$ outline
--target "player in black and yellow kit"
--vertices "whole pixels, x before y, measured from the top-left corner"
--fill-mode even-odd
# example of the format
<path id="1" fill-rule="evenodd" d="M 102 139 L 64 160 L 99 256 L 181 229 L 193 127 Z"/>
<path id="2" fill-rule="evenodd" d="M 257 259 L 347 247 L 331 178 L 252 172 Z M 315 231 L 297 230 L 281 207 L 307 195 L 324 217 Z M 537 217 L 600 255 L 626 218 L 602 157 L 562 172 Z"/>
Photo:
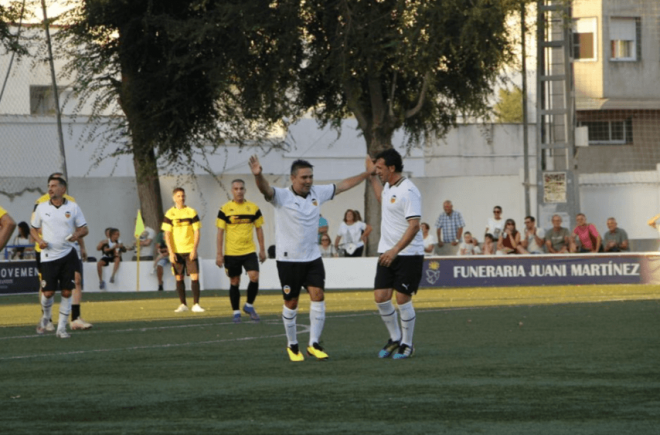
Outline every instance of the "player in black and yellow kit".
<path id="1" fill-rule="evenodd" d="M 176 281 L 176 287 L 181 304 L 174 312 L 179 313 L 188 311 L 185 294 L 184 271 L 191 277 L 191 287 L 194 299 L 193 312 L 202 312 L 206 311 L 199 305 L 200 292 L 199 277 L 199 266 L 197 253 L 200 237 L 201 222 L 195 210 L 185 205 L 185 192 L 183 188 L 178 187 L 173 190 L 173 198 L 175 206 L 167 211 L 161 228 L 165 234 L 165 241 L 168 247 L 171 265 Z"/>
<path id="2" fill-rule="evenodd" d="M 75 274 L 75 287 L 72 300 L 70 328 L 73 330 L 86 330 L 90 329 L 94 326 L 81 317 L 82 285 L 83 262 L 87 261 L 87 253 L 83 237 L 77 240 L 79 258 L 80 262 L 79 267 Z M 37 242 L 35 245 L 35 257 L 39 274 L 41 275 L 41 249 Z M 50 194 L 46 193 L 38 198 L 35 203 L 34 210 L 40 204 L 50 200 Z M 60 178 L 64 179 L 63 173 L 57 172 L 49 175 L 48 182 L 53 179 Z M 50 319 L 46 326 L 46 331 L 52 332 L 56 329 Z M 64 198 L 69 201 L 76 203 L 75 198 L 65 193 Z M 41 283 L 42 280 L 40 275 L 39 283 L 40 282 L 39 295 L 40 301 L 42 292 Z"/>
<path id="3" fill-rule="evenodd" d="M 11 236 L 11 235 L 16 227 L 16 224 L 12 217 L 0 206 L 0 251 L 4 248 Z"/>
<path id="4" fill-rule="evenodd" d="M 247 303 L 243 306 L 243 310 L 253 321 L 259 321 L 260 319 L 253 305 L 257 295 L 259 286 L 259 261 L 264 262 L 266 258 L 262 225 L 263 225 L 263 217 L 261 211 L 257 205 L 245 199 L 245 184 L 243 180 L 237 179 L 232 182 L 232 192 L 233 200 L 226 203 L 220 209 L 215 223 L 218 228 L 217 241 L 217 254 L 216 263 L 220 268 L 224 265 L 227 275 L 230 279 L 230 288 L 229 295 L 233 313 L 233 323 L 241 323 L 239 286 L 241 274 L 243 267 L 248 275 L 250 281 L 247 289 Z M 253 230 L 255 228 L 260 249 L 258 260 L 253 235 Z"/>

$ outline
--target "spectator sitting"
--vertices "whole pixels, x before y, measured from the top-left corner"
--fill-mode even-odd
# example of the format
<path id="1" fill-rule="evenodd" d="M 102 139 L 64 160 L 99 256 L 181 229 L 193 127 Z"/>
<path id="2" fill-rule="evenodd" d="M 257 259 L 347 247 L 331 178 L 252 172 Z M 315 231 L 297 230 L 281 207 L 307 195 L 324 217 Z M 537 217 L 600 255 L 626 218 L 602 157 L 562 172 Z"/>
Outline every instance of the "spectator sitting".
<path id="1" fill-rule="evenodd" d="M 154 265 L 151 274 L 157 273 L 158 285 L 158 291 L 163 291 L 163 277 L 164 267 L 170 264 L 169 255 L 169 251 L 166 243 L 164 239 L 164 231 L 160 231 L 156 236 L 154 242 L 156 250 L 158 254 L 154 261 Z"/>
<path id="2" fill-rule="evenodd" d="M 154 243 L 155 232 L 152 228 L 147 226 L 144 231 L 140 234 L 139 239 L 139 243 L 140 249 L 139 253 L 140 257 L 140 260 L 149 261 L 154 260 Z M 134 255 L 132 259 L 133 261 L 137 260 L 137 255 Z"/>
<path id="3" fill-rule="evenodd" d="M 439 255 L 456 255 L 458 251 L 458 245 L 462 236 L 463 229 L 465 225 L 462 215 L 459 211 L 454 211 L 452 201 L 446 200 L 443 204 L 444 213 L 441 213 L 437 220 L 435 225 L 437 230 L 438 246 L 438 251 Z"/>
<path id="4" fill-rule="evenodd" d="M 103 268 L 111 263 L 114 263 L 112 274 L 109 282 L 114 283 L 116 273 L 117 273 L 121 259 L 121 253 L 126 251 L 126 249 L 119 239 L 120 233 L 118 229 L 112 228 L 110 231 L 110 237 L 109 239 L 102 249 L 103 256 L 97 264 L 97 270 L 99 278 L 99 288 L 103 291 L 106 287 L 105 281 L 103 279 Z"/>
<path id="5" fill-rule="evenodd" d="M 603 248 L 605 252 L 630 252 L 628 237 L 626 231 L 618 227 L 615 218 L 611 217 L 607 219 L 608 230 L 603 237 Z"/>
<path id="6" fill-rule="evenodd" d="M 111 227 L 107 227 L 104 232 L 105 236 L 105 239 L 101 240 L 97 245 L 97 250 L 103 252 L 104 247 L 106 247 L 110 239 L 110 232 L 114 229 Z"/>
<path id="7" fill-rule="evenodd" d="M 325 234 L 321 237 L 321 242 L 319 246 L 320 251 L 323 258 L 329 258 L 338 256 L 337 252 L 332 244 L 331 240 L 329 235 Z"/>
<path id="8" fill-rule="evenodd" d="M 421 223 L 421 227 L 423 238 L 425 256 L 430 256 L 434 255 L 434 252 L 437 241 L 436 237 L 430 231 L 430 227 L 426 222 Z"/>
<path id="9" fill-rule="evenodd" d="M 496 255 L 496 243 L 494 242 L 494 238 L 492 234 L 488 233 L 485 236 L 484 240 L 483 249 L 483 254 L 486 255 Z"/>
<path id="10" fill-rule="evenodd" d="M 535 225 L 535 218 L 531 216 L 527 216 L 524 221 L 525 225 L 525 232 L 524 237 L 521 241 L 522 246 L 528 253 L 533 254 L 543 254 L 544 239 L 538 236 L 538 229 Z"/>
<path id="11" fill-rule="evenodd" d="M 586 216 L 582 213 L 576 214 L 576 220 L 577 224 L 573 232 L 578 238 L 580 243 L 580 247 L 575 249 L 574 252 L 587 253 L 598 253 L 601 249 L 601 237 L 594 225 L 587 223 Z"/>
<path id="12" fill-rule="evenodd" d="M 505 228 L 497 244 L 497 250 L 496 255 L 521 254 L 527 254 L 528 252 L 524 249 L 520 243 L 521 236 L 519 231 L 516 230 L 514 219 L 507 219 L 505 222 Z"/>
<path id="13" fill-rule="evenodd" d="M 570 240 L 570 233 L 568 229 L 561 226 L 562 220 L 561 216 L 555 214 L 552 219 L 553 228 L 547 231 L 544 238 L 548 253 L 569 253 L 572 249 L 572 244 Z"/>
<path id="14" fill-rule="evenodd" d="M 477 255 L 481 254 L 481 249 L 479 248 L 478 241 L 472 237 L 471 232 L 465 232 L 464 237 L 464 241 L 459 245 L 459 249 L 458 256 L 464 256 Z"/>
<path id="15" fill-rule="evenodd" d="M 338 234 L 335 240 L 335 249 L 339 252 L 339 243 L 342 238 L 344 239 L 343 248 L 346 253 L 345 257 L 361 257 L 364 249 L 364 245 L 366 242 L 368 237 L 372 230 L 372 226 L 356 220 L 355 212 L 350 209 L 345 212 L 343 221 L 338 231 Z"/>
<path id="16" fill-rule="evenodd" d="M 502 217 L 502 208 L 499 206 L 495 206 L 493 210 L 494 217 L 488 219 L 486 230 L 486 233 L 490 233 L 492 236 L 494 241 L 497 242 L 501 234 L 504 230 L 505 225 L 505 221 Z"/>
<path id="17" fill-rule="evenodd" d="M 13 244 L 16 245 L 30 245 L 30 246 L 14 248 L 12 254 L 11 259 L 32 259 L 35 257 L 34 252 L 34 240 L 30 234 L 30 228 L 26 222 L 22 221 L 17 226 L 18 230 L 17 234 L 14 239 Z"/>

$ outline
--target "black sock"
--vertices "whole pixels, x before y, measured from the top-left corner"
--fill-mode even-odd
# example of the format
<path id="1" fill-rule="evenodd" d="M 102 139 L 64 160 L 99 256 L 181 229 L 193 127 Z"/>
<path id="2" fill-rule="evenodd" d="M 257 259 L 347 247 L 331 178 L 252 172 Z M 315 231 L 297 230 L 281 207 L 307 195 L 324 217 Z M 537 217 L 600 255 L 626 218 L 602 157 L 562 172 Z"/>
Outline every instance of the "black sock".
<path id="1" fill-rule="evenodd" d="M 257 296 L 259 288 L 259 283 L 250 281 L 247 288 L 247 301 L 249 304 L 253 304 Z"/>
<path id="2" fill-rule="evenodd" d="M 230 302 L 233 310 L 235 311 L 239 309 L 240 301 L 240 294 L 239 287 L 236 285 L 230 285 L 229 294 Z"/>
<path id="3" fill-rule="evenodd" d="M 80 317 L 80 304 L 72 304 L 71 309 L 71 321 L 74 321 Z"/>
<path id="4" fill-rule="evenodd" d="M 200 288 L 199 281 L 197 280 L 192 280 L 191 283 L 191 288 L 193 295 L 194 300 L 194 304 L 198 304 L 199 303 L 200 293 Z"/>
<path id="5" fill-rule="evenodd" d="M 176 289 L 180 299 L 180 302 L 185 305 L 186 305 L 185 286 L 185 284 L 183 280 L 179 281 L 176 281 Z"/>

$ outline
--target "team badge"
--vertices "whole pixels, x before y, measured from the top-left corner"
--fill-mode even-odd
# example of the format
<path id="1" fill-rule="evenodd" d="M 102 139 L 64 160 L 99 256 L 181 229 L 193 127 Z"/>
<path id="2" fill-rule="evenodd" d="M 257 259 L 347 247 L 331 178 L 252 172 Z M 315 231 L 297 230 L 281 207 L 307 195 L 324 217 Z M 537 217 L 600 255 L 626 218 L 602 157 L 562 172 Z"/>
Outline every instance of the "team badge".
<path id="1" fill-rule="evenodd" d="M 426 271 L 426 279 L 429 284 L 433 285 L 437 282 L 440 277 L 440 265 L 438 261 L 431 261 L 428 263 L 428 267 Z"/>
<path id="2" fill-rule="evenodd" d="M 318 202 L 315 198 L 314 200 L 313 198 L 312 203 L 314 206 L 318 206 Z"/>
<path id="3" fill-rule="evenodd" d="M 46 288 L 46 280 L 42 280 L 41 282 L 41 286 L 42 288 Z"/>
<path id="4" fill-rule="evenodd" d="M 65 216 L 67 219 L 71 217 L 71 214 L 68 210 L 65 214 Z"/>
<path id="5" fill-rule="evenodd" d="M 290 286 L 287 285 L 283 287 L 283 290 L 284 294 L 290 294 L 291 290 Z"/>
<path id="6" fill-rule="evenodd" d="M 392 203 L 395 203 L 396 201 L 396 195 L 394 195 L 390 198 L 390 202 Z"/>

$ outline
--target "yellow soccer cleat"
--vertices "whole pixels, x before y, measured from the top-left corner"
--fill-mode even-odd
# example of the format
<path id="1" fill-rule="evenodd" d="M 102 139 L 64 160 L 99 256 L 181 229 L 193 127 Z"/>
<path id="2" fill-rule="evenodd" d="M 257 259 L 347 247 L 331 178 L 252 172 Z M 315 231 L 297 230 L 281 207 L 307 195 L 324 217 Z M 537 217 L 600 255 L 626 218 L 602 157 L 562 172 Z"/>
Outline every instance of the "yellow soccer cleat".
<path id="1" fill-rule="evenodd" d="M 304 357 L 302 353 L 301 353 L 299 349 L 298 344 L 297 344 L 287 347 L 287 352 L 291 361 L 293 362 L 297 362 L 304 361 Z"/>
<path id="2" fill-rule="evenodd" d="M 319 360 L 325 360 L 330 359 L 328 355 L 318 343 L 313 343 L 313 345 L 307 347 L 307 353 L 309 356 L 313 356 L 317 358 Z"/>

